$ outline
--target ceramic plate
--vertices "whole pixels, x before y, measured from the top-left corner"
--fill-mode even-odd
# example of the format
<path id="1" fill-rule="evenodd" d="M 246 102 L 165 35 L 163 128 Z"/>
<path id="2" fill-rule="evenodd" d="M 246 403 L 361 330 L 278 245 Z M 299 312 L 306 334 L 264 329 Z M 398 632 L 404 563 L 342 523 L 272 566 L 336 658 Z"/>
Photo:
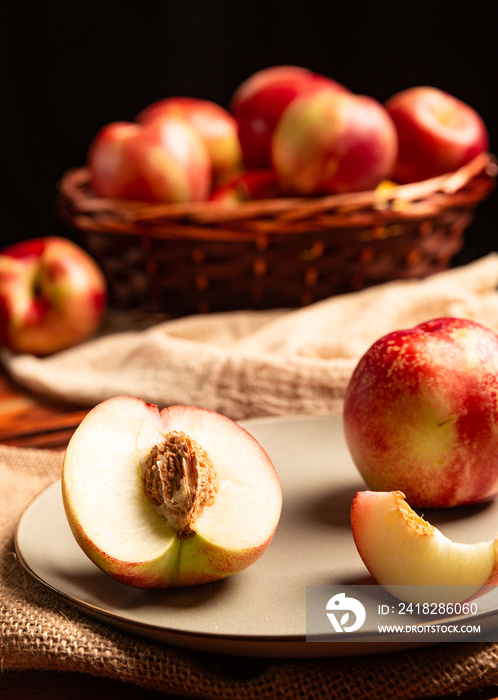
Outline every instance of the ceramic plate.
<path id="1" fill-rule="evenodd" d="M 31 575 L 85 613 L 127 631 L 152 640 L 205 651 L 238 655 L 310 657 L 379 653 L 407 646 L 401 643 L 375 642 L 375 631 L 363 628 L 345 643 L 323 642 L 306 642 L 306 585 L 367 583 L 371 581 L 355 547 L 350 528 L 350 505 L 354 494 L 366 487 L 352 462 L 343 437 L 341 417 L 334 416 L 260 419 L 241 422 L 266 450 L 276 466 L 282 484 L 284 504 L 280 523 L 272 543 L 261 559 L 247 570 L 227 579 L 197 587 L 156 591 L 135 590 L 115 581 L 99 570 L 81 551 L 73 538 L 64 514 L 59 482 L 52 484 L 31 503 L 20 520 L 16 535 L 16 550 L 21 563 Z M 498 502 L 487 505 L 431 512 L 427 518 L 452 539 L 463 542 L 476 542 L 494 537 L 498 521 Z M 492 605 L 488 615 L 498 614 Z"/>

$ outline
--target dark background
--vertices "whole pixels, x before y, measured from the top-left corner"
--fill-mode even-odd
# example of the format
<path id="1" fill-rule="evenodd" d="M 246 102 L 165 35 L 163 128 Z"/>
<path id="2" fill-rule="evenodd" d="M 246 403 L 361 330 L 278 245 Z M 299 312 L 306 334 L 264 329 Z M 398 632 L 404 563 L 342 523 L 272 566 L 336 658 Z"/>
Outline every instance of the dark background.
<path id="1" fill-rule="evenodd" d="M 30 3 L 0 0 L 0 243 L 54 233 L 78 237 L 61 223 L 54 208 L 56 182 L 66 169 L 84 164 L 89 143 L 100 127 L 113 120 L 132 120 L 144 105 L 170 95 L 187 95 L 211 99 L 225 106 L 239 83 L 258 69 L 282 63 L 300 65 L 328 75 L 358 93 L 368 94 L 382 101 L 402 88 L 423 84 L 438 86 L 472 105 L 483 117 L 490 133 L 492 152 L 498 153 L 497 24 L 495 18 L 496 0 L 447 0 L 344 2 L 304 0 L 202 1 L 124 2 L 120 0 L 42 0 Z M 465 262 L 495 249 L 497 193 L 479 207 L 474 224 L 467 232 L 465 249 L 455 262 Z"/>

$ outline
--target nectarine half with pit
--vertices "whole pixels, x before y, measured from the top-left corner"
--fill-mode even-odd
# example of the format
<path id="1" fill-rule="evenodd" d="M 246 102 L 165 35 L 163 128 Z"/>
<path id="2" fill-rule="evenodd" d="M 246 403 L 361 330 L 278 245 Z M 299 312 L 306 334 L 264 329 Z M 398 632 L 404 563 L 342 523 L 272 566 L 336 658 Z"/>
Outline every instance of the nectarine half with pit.
<path id="1" fill-rule="evenodd" d="M 123 583 L 140 588 L 164 588 L 206 583 L 237 573 L 253 564 L 270 544 L 278 524 L 282 505 L 281 486 L 274 466 L 261 446 L 245 429 L 221 414 L 195 407 L 173 406 L 162 410 L 138 398 L 121 396 L 106 400 L 92 409 L 76 430 L 67 448 L 62 470 L 62 495 L 68 521 L 77 542 L 90 559 L 104 571 Z"/>

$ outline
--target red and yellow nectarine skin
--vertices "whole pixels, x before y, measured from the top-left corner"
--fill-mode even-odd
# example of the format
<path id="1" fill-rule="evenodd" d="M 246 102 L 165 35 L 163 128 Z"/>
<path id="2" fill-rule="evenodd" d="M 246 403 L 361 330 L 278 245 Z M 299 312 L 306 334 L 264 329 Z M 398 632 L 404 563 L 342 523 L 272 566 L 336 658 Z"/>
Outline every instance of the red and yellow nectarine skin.
<path id="1" fill-rule="evenodd" d="M 498 492 L 498 335 L 491 329 L 468 319 L 442 318 L 424 323 L 412 329 L 393 332 L 379 339 L 360 360 L 350 380 L 344 403 L 344 428 L 346 440 L 355 464 L 371 489 L 383 491 L 401 490 L 413 506 L 430 507 L 444 507 L 481 502 L 494 498 Z"/>
<path id="2" fill-rule="evenodd" d="M 342 92 L 348 91 L 346 87 L 328 77 L 298 66 L 279 65 L 260 70 L 248 77 L 235 91 L 230 104 L 230 110 L 237 121 L 239 138 L 242 150 L 244 163 L 247 168 L 266 168 L 271 164 L 270 145 L 273 132 L 284 110 L 298 95 L 317 91 L 325 87 Z"/>
<path id="3" fill-rule="evenodd" d="M 164 115 L 172 115 L 185 120 L 199 133 L 205 143 L 210 156 L 215 181 L 233 173 L 241 168 L 242 160 L 242 155 L 235 118 L 223 107 L 212 101 L 193 97 L 168 97 L 155 102 L 144 108 L 139 114 L 135 120 L 142 124 L 146 124 Z"/>
<path id="4" fill-rule="evenodd" d="M 206 200 L 212 187 L 212 173 L 210 157 L 206 146 L 200 135 L 184 119 L 171 115 L 164 115 L 144 125 L 127 122 L 115 122 L 105 126 L 97 133 L 89 147 L 87 161 L 92 188 L 96 194 L 103 197 L 131 199 L 171 203 Z"/>
<path id="5" fill-rule="evenodd" d="M 235 175 L 219 186 L 215 188 L 211 194 L 210 200 L 218 202 L 225 205 L 236 204 L 241 202 L 262 199 L 280 197 L 285 196 L 280 186 L 277 175 L 272 169 L 259 169 L 257 170 L 247 170 Z"/>
<path id="6" fill-rule="evenodd" d="M 107 284 L 103 273 L 91 256 L 79 246 L 71 241 L 57 236 L 48 236 L 43 238 L 26 240 L 9 246 L 0 252 L 0 343 L 19 353 L 27 353 L 42 356 L 68 348 L 81 342 L 94 333 L 102 322 L 107 302 Z"/>
<path id="7" fill-rule="evenodd" d="M 397 136 L 393 123 L 384 107 L 373 98 L 325 89 L 312 94 L 308 93 L 296 98 L 284 111 L 273 133 L 271 148 L 271 159 L 283 189 L 295 194 L 308 195 L 338 193 L 375 189 L 380 182 L 390 177 L 395 165 L 397 153 Z"/>
<path id="8" fill-rule="evenodd" d="M 387 110 L 396 127 L 399 143 L 399 152 L 394 178 L 399 184 L 423 180 L 457 170 L 488 149 L 489 145 L 489 136 L 484 122 L 480 116 L 472 107 L 446 92 L 430 86 L 419 86 L 404 90 L 391 97 L 385 104 Z"/>

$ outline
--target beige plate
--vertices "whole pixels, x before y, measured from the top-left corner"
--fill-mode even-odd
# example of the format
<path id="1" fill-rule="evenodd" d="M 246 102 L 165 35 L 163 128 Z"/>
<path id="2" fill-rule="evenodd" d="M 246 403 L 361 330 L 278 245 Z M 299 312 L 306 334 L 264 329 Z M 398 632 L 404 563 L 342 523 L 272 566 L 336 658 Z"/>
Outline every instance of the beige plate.
<path id="1" fill-rule="evenodd" d="M 149 639 L 204 651 L 241 655 L 284 657 L 326 657 L 378 653 L 408 647 L 406 643 L 380 641 L 374 629 L 363 628 L 349 637 L 347 642 L 306 642 L 306 585 L 370 583 L 371 579 L 357 553 L 351 533 L 349 515 L 351 501 L 355 493 L 366 488 L 351 460 L 343 437 L 341 417 L 332 416 L 259 419 L 241 422 L 266 450 L 276 466 L 282 483 L 284 504 L 281 520 L 273 541 L 262 558 L 246 571 L 225 580 L 192 588 L 146 591 L 126 587 L 104 574 L 84 555 L 75 542 L 66 521 L 58 482 L 47 488 L 28 506 L 19 523 L 16 536 L 16 548 L 20 561 L 30 574 L 84 612 L 104 622 Z M 498 521 L 498 501 L 487 505 L 426 513 L 426 517 L 455 541 L 469 542 L 493 539 Z M 495 605 L 487 615 L 498 616 Z"/>

